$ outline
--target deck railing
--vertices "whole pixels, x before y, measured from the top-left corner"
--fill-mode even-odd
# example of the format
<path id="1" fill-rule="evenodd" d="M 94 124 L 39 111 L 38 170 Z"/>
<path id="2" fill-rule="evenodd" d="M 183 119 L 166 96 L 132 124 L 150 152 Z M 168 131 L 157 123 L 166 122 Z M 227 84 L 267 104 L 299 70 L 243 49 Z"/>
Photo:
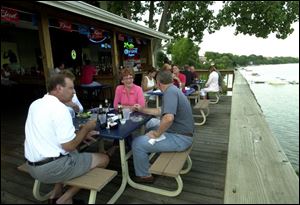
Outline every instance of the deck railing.
<path id="1" fill-rule="evenodd" d="M 232 99 L 230 123 L 230 130 L 228 148 L 227 167 L 226 171 L 224 199 L 224 204 L 287 204 L 285 203 L 299 204 L 299 179 L 296 173 L 280 145 L 276 137 L 272 133 L 256 100 L 250 89 L 249 85 L 239 72 L 235 72 L 235 80 L 233 88 Z"/>
<path id="2" fill-rule="evenodd" d="M 226 69 L 222 70 L 219 70 L 224 80 L 225 84 L 227 88 L 227 91 L 232 91 L 234 82 L 234 70 L 232 69 Z M 207 80 L 209 75 L 209 71 L 207 70 L 195 70 L 199 77 L 199 79 L 203 79 Z"/>

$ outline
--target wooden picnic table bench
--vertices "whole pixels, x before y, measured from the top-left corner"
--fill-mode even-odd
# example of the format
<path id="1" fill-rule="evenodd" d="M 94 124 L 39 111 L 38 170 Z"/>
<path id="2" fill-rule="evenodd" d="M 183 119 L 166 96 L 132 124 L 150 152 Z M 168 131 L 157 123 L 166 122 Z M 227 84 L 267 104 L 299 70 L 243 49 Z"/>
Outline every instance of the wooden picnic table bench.
<path id="1" fill-rule="evenodd" d="M 199 100 L 197 104 L 196 103 L 194 107 L 192 107 L 196 110 L 199 110 L 201 114 L 202 115 L 193 114 L 193 117 L 197 118 L 202 117 L 202 121 L 200 122 L 194 122 L 195 125 L 202 125 L 206 122 L 206 118 L 209 114 L 209 108 L 210 100 L 204 99 L 203 100 Z"/>
<path id="2" fill-rule="evenodd" d="M 97 193 L 117 175 L 117 171 L 100 168 L 94 168 L 85 174 L 80 176 L 64 182 L 65 185 L 75 186 L 84 189 L 90 190 L 90 194 L 88 203 L 91 204 L 95 204 Z M 36 178 L 34 183 L 33 190 L 33 194 L 36 199 L 40 201 L 43 201 L 48 199 L 51 193 L 51 192 L 48 193 L 42 196 L 40 193 L 40 188 L 41 182 L 38 180 Z M 25 163 L 18 167 L 18 170 L 28 173 L 27 163 Z"/>
<path id="3" fill-rule="evenodd" d="M 176 196 L 180 194 L 183 188 L 183 182 L 180 176 L 180 174 L 184 174 L 188 173 L 191 169 L 192 165 L 192 161 L 190 157 L 189 158 L 189 154 L 192 148 L 192 145 L 191 147 L 184 151 L 180 152 L 162 152 L 152 165 L 150 168 L 150 173 L 158 175 L 166 176 L 175 178 L 177 182 L 177 189 L 172 191 L 157 188 L 143 185 L 139 185 L 138 187 L 143 190 L 167 196 Z M 186 161 L 187 162 L 187 166 L 184 170 L 183 168 Z"/>
<path id="4" fill-rule="evenodd" d="M 209 92 L 208 93 L 208 94 L 211 93 L 215 95 L 215 99 L 212 99 L 210 100 L 210 104 L 217 104 L 219 102 L 220 98 L 220 91 L 216 91 L 216 92 L 211 91 Z"/>

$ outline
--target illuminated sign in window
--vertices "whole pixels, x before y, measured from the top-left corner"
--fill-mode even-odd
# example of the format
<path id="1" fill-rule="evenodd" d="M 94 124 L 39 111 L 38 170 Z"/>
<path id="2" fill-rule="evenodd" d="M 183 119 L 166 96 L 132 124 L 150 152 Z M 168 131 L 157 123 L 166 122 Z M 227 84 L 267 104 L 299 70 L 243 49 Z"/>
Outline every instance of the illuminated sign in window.
<path id="1" fill-rule="evenodd" d="M 106 41 L 106 37 L 102 38 L 104 39 L 99 40 L 95 40 L 91 38 L 89 38 L 89 42 L 90 41 L 94 43 L 100 43 L 104 41 L 105 39 Z"/>
<path id="2" fill-rule="evenodd" d="M 111 48 L 111 45 L 107 43 L 101 43 L 100 46 L 101 48 L 105 48 L 106 49 Z"/>
<path id="3" fill-rule="evenodd" d="M 138 48 L 134 48 L 134 44 L 133 43 L 125 42 L 124 43 L 124 54 L 128 56 L 129 57 L 134 57 L 138 52 Z"/>
<path id="4" fill-rule="evenodd" d="M 93 31 L 94 29 L 93 33 L 88 34 L 87 36 L 89 40 L 90 41 L 94 43 L 100 43 L 106 40 L 107 39 L 107 35 L 106 37 L 107 34 L 104 34 L 102 30 L 98 29 L 96 29 L 92 28 Z"/>
<path id="5" fill-rule="evenodd" d="M 71 52 L 71 57 L 74 61 L 76 58 L 76 51 L 73 49 Z"/>

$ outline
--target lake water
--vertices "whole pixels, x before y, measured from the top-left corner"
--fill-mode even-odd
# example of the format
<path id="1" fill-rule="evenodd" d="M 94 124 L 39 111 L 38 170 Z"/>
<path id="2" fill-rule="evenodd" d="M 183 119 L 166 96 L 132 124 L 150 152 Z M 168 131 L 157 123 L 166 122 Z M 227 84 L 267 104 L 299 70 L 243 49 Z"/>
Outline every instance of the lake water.
<path id="1" fill-rule="evenodd" d="M 299 84 L 291 84 L 288 82 L 299 83 L 299 64 L 279 64 L 277 65 L 270 65 L 250 66 L 240 69 L 241 74 L 245 77 L 260 106 L 271 129 L 274 136 L 276 136 L 284 151 L 294 168 L 299 172 Z"/>

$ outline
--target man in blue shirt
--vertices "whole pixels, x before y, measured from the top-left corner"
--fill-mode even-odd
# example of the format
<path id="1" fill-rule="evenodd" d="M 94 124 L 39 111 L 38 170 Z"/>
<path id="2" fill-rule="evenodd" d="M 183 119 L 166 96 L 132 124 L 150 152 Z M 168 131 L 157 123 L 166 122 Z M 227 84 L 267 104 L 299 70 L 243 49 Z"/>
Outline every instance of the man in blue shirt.
<path id="1" fill-rule="evenodd" d="M 160 71 L 157 75 L 157 86 L 164 94 L 162 98 L 162 108 L 143 108 L 139 105 L 134 106 L 137 111 L 147 114 L 158 116 L 160 116 L 160 120 L 154 118 L 145 126 L 154 128 L 154 129 L 145 134 L 134 139 L 132 146 L 133 158 L 136 177 L 135 182 L 146 182 L 150 183 L 154 180 L 152 175 L 149 172 L 150 165 L 149 160 L 148 153 L 182 151 L 184 151 L 192 145 L 194 128 L 194 121 L 191 108 L 190 103 L 184 94 L 173 83 L 172 73 L 169 71 Z"/>

